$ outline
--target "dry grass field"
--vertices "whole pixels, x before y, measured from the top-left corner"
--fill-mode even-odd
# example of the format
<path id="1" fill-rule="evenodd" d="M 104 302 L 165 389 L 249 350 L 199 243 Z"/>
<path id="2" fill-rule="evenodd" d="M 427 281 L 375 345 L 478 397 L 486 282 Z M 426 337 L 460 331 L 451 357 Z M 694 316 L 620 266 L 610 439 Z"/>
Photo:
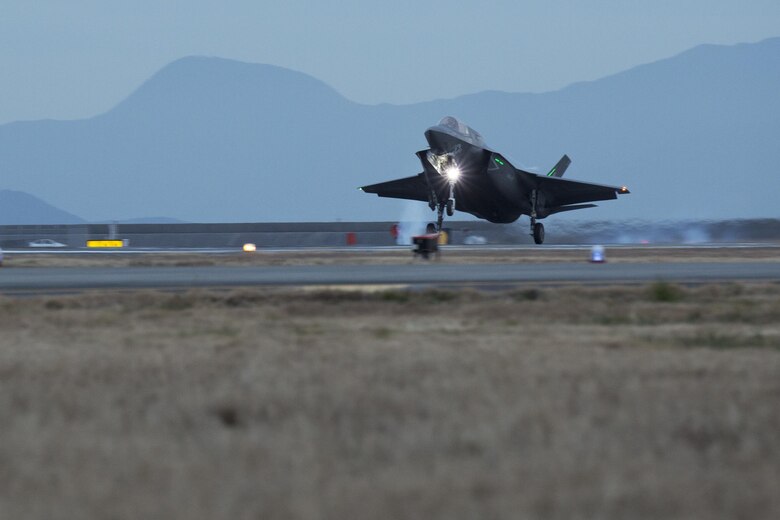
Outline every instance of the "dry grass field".
<path id="1" fill-rule="evenodd" d="M 715 285 L 688 288 L 658 283 L 647 286 L 603 288 L 521 288 L 511 292 L 375 291 L 264 289 L 170 293 L 153 291 L 0 298 L 0 518 L 91 519 L 198 519 L 499 518 L 780 519 L 780 284 Z"/>

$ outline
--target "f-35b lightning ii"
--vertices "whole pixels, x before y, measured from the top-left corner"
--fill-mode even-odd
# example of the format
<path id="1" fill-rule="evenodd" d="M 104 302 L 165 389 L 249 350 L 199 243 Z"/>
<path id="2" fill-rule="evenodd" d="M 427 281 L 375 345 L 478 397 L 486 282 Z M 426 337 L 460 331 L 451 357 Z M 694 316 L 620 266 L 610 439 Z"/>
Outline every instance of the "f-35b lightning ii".
<path id="1" fill-rule="evenodd" d="M 629 194 L 626 186 L 611 186 L 561 179 L 571 161 L 566 155 L 544 176 L 516 168 L 501 154 L 488 147 L 481 135 L 454 117 L 449 116 L 442 119 L 438 125 L 428 128 L 424 134 L 431 148 L 416 152 L 424 170 L 419 175 L 361 187 L 362 191 L 384 197 L 425 201 L 430 208 L 438 211 L 437 229 L 441 230 L 445 211 L 451 217 L 456 209 L 495 223 L 511 223 L 524 214 L 531 218 L 531 233 L 537 245 L 544 242 L 544 225 L 536 221 L 556 213 L 594 207 L 590 202 L 614 199 L 620 194 Z"/>

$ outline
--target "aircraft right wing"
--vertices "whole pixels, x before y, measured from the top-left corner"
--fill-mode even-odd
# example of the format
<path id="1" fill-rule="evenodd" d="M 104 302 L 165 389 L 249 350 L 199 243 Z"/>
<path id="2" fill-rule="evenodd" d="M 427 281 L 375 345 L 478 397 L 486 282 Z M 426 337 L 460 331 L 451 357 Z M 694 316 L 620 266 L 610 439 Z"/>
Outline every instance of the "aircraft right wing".
<path id="1" fill-rule="evenodd" d="M 511 166 L 506 159 L 494 153 L 493 160 L 501 167 L 507 166 L 512 168 L 519 177 L 526 190 L 538 190 L 545 213 L 549 214 L 594 206 L 590 202 L 615 199 L 619 195 L 631 193 L 625 186 L 612 186 L 561 178 L 571 162 L 570 158 L 565 154 L 554 167 L 545 175 L 528 172 Z"/>
<path id="2" fill-rule="evenodd" d="M 619 194 L 626 194 L 630 191 L 624 187 L 611 186 L 585 182 L 565 179 L 558 177 L 537 176 L 538 190 L 544 195 L 544 202 L 547 207 L 558 207 L 597 201 L 616 199 Z"/>
<path id="3" fill-rule="evenodd" d="M 601 184 L 563 179 L 559 177 L 539 177 L 538 182 L 539 189 L 544 195 L 545 205 L 549 207 L 558 207 L 597 201 L 616 199 L 618 195 L 623 195 L 630 192 L 625 186 L 608 186 Z"/>
<path id="4" fill-rule="evenodd" d="M 424 177 L 424 172 L 414 176 L 375 184 L 366 186 L 360 188 L 363 192 L 376 194 L 381 197 L 415 200 L 428 202 L 430 189 Z"/>

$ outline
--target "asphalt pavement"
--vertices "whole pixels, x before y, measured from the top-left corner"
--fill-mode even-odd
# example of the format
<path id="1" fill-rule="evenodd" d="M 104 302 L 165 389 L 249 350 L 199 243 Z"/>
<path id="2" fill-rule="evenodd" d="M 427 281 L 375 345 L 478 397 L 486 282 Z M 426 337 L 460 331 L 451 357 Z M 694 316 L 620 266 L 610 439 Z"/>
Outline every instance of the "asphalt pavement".
<path id="1" fill-rule="evenodd" d="M 179 267 L 118 267 L 0 268 L 0 292 L 96 289 L 103 288 L 176 288 L 258 286 L 365 285 L 401 284 L 406 285 L 467 285 L 484 283 L 496 286 L 530 283 L 562 283 L 619 284 L 664 281 L 679 283 L 694 283 L 732 281 L 780 281 L 780 262 L 754 262 L 608 263 L 604 264 L 576 263 L 472 264 L 452 264 L 430 262 L 392 265 L 217 266 Z"/>

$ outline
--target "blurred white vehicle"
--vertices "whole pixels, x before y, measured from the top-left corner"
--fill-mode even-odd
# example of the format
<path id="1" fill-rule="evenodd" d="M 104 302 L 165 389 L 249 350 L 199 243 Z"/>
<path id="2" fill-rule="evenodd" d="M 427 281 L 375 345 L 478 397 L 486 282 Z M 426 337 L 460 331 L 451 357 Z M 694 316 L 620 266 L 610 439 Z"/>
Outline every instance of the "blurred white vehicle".
<path id="1" fill-rule="evenodd" d="M 29 242 L 28 245 L 29 247 L 38 248 L 60 248 L 67 247 L 66 245 L 51 239 L 40 239 Z"/>
<path id="2" fill-rule="evenodd" d="M 487 240 L 484 236 L 476 235 L 468 235 L 463 241 L 463 245 L 483 245 L 487 244 Z"/>

